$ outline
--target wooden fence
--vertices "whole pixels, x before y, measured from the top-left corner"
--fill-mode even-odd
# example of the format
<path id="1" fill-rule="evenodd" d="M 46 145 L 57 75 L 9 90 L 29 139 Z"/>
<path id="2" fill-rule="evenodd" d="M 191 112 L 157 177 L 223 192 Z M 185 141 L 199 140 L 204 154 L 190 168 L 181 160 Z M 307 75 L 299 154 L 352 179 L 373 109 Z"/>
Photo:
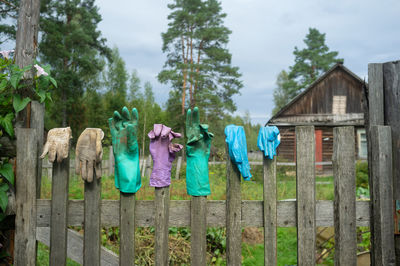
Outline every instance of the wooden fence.
<path id="1" fill-rule="evenodd" d="M 334 128 L 334 147 L 333 164 L 335 188 L 335 201 L 316 201 L 315 196 L 315 152 L 314 127 L 309 126 L 296 127 L 297 158 L 296 165 L 297 197 L 296 201 L 277 201 L 276 190 L 276 160 L 264 159 L 264 201 L 251 201 L 241 200 L 241 177 L 236 167 L 227 160 L 227 201 L 208 200 L 204 197 L 192 197 L 191 201 L 183 200 L 177 201 L 169 200 L 169 187 L 155 189 L 155 201 L 135 201 L 135 195 L 121 193 L 120 200 L 100 200 L 101 179 L 92 183 L 85 183 L 85 191 L 84 200 L 68 200 L 68 192 L 69 160 L 53 164 L 53 172 L 52 200 L 36 199 L 35 167 L 31 160 L 35 159 L 30 151 L 34 150 L 35 132 L 30 129 L 19 129 L 17 134 L 19 139 L 18 152 L 20 160 L 17 165 L 24 165 L 25 172 L 18 172 L 17 187 L 16 252 L 16 265 L 34 265 L 36 232 L 37 228 L 50 228 L 50 265 L 65 265 L 69 235 L 67 226 L 84 226 L 83 247 L 83 265 L 100 265 L 101 257 L 100 232 L 101 227 L 120 226 L 120 265 L 134 265 L 134 242 L 135 226 L 155 226 L 156 243 L 155 247 L 156 265 L 168 265 L 168 226 L 190 226 L 192 233 L 191 241 L 192 245 L 191 251 L 192 265 L 206 265 L 206 227 L 227 227 L 227 265 L 241 265 L 241 228 L 248 226 L 264 227 L 265 265 L 276 265 L 277 257 L 277 227 L 297 227 L 298 255 L 298 265 L 314 265 L 316 250 L 316 228 L 322 226 L 335 226 L 335 259 L 339 265 L 356 265 L 356 226 L 370 226 L 369 202 L 355 200 L 355 174 L 354 127 Z M 379 156 L 391 156 L 391 147 L 383 137 L 391 132 L 389 127 L 380 126 L 375 129 L 372 143 L 380 148 Z M 32 258 L 21 262 L 17 258 Z"/>

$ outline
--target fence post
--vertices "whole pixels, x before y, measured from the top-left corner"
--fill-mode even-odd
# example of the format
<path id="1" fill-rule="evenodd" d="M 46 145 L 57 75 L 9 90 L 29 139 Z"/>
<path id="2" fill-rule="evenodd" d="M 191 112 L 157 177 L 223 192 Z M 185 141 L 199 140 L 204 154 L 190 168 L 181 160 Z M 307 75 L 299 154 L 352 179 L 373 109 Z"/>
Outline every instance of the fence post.
<path id="1" fill-rule="evenodd" d="M 241 244 L 242 240 L 241 229 L 241 186 L 240 188 L 241 180 L 241 176 L 239 171 L 237 167 L 232 162 L 229 156 L 229 152 L 228 145 L 226 145 L 227 162 L 226 167 L 226 209 L 226 253 L 227 265 L 241 265 Z"/>
<path id="2" fill-rule="evenodd" d="M 115 162 L 114 158 L 113 147 L 111 146 L 109 146 L 109 151 L 108 168 L 108 175 L 110 176 L 114 175 L 114 162 Z"/>
<path id="3" fill-rule="evenodd" d="M 57 160 L 53 162 L 52 192 L 51 209 L 50 244 L 50 265 L 66 265 L 67 253 L 67 223 L 68 201 L 68 195 L 69 173 L 70 168 L 69 163 L 70 161 L 69 156 L 58 163 Z"/>
<path id="4" fill-rule="evenodd" d="M 263 156 L 263 178 L 264 182 L 263 189 L 263 203 L 264 231 L 264 265 L 277 265 L 277 215 L 276 176 L 276 157 L 272 160 L 268 158 Z"/>
<path id="5" fill-rule="evenodd" d="M 182 156 L 179 156 L 177 161 L 177 165 L 176 169 L 175 178 L 177 180 L 179 180 L 180 176 L 180 172 L 182 161 Z"/>
<path id="6" fill-rule="evenodd" d="M 135 265 L 135 194 L 132 194 L 120 192 L 120 257 L 119 261 L 121 266 Z"/>
<path id="7" fill-rule="evenodd" d="M 315 253 L 316 241 L 315 237 L 316 233 L 316 214 L 315 191 L 315 145 L 314 126 L 299 126 L 295 128 L 296 136 L 296 174 L 297 216 L 297 228 L 298 242 L 297 247 L 298 265 L 315 265 Z"/>
<path id="8" fill-rule="evenodd" d="M 168 253 L 169 249 L 168 245 L 169 221 L 169 212 L 170 194 L 170 190 L 169 186 L 160 188 L 156 187 L 155 190 L 155 233 L 156 237 L 155 240 L 155 265 L 168 265 Z"/>
<path id="9" fill-rule="evenodd" d="M 42 161 L 39 157 L 42 152 L 43 145 L 44 129 L 44 104 L 40 104 L 40 103 L 36 101 L 32 101 L 31 104 L 31 113 L 30 122 L 31 128 L 35 129 L 37 133 L 37 143 L 38 147 L 37 162 L 38 166 L 37 171 L 37 183 L 36 187 L 37 191 L 37 198 L 40 198 L 41 185 L 42 169 Z"/>
<path id="10" fill-rule="evenodd" d="M 15 238 L 14 261 L 14 265 L 19 266 L 36 266 L 36 185 L 37 163 L 37 147 L 38 149 L 36 130 L 28 128 L 17 128 L 16 132 L 17 140 L 17 155 L 16 198 Z"/>
<path id="11" fill-rule="evenodd" d="M 192 196 L 191 199 L 191 266 L 202 266 L 206 265 L 206 230 L 207 200 L 207 196 Z"/>
<path id="12" fill-rule="evenodd" d="M 88 266 L 91 265 L 100 265 L 101 247 L 101 207 L 101 178 L 97 179 L 95 175 L 91 183 L 85 181 L 84 190 L 85 195 L 84 196 L 84 265 Z"/>
<path id="13" fill-rule="evenodd" d="M 335 247 L 335 265 L 357 265 L 357 245 L 356 222 L 356 199 L 355 194 L 356 190 L 355 177 L 355 144 L 354 127 L 339 127 L 334 129 L 334 146 L 333 157 L 334 191 L 335 195 L 334 206 Z"/>
<path id="14" fill-rule="evenodd" d="M 370 224 L 374 224 L 374 234 L 372 238 L 374 246 L 374 255 L 372 265 L 395 265 L 394 235 L 393 206 L 393 191 L 392 186 L 393 182 L 392 175 L 392 141 L 390 127 L 386 126 L 371 126 L 371 154 L 372 170 L 371 177 L 374 184 L 373 190 L 374 198 L 374 208 L 373 219 Z"/>

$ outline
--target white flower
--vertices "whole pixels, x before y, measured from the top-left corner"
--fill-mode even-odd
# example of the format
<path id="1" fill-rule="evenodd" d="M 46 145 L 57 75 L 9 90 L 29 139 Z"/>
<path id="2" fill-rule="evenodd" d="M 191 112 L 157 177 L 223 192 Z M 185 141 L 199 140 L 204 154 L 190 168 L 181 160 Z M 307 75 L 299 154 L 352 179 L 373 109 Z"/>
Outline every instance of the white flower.
<path id="1" fill-rule="evenodd" d="M 48 76 L 48 73 L 44 71 L 44 69 L 38 65 L 36 64 L 33 66 L 35 67 L 37 71 L 37 75 L 38 77 L 42 75 L 47 76 Z"/>
<path id="2" fill-rule="evenodd" d="M 4 51 L 0 51 L 0 54 L 6 59 L 10 58 L 9 57 L 9 54 L 15 51 L 13 50 L 8 50 L 6 51 L 5 49 Z"/>

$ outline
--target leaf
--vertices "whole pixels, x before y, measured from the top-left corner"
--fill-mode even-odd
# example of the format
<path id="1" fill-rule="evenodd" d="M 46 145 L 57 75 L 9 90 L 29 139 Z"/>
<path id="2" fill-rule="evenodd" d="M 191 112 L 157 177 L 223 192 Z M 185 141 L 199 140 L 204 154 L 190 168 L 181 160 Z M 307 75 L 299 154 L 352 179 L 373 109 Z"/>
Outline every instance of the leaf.
<path id="1" fill-rule="evenodd" d="M 0 174 L 7 179 L 10 183 L 10 184 L 14 185 L 14 177 L 13 168 L 11 164 L 9 163 L 5 163 L 0 169 Z"/>
<path id="2" fill-rule="evenodd" d="M 0 191 L 0 207 L 3 211 L 4 212 L 5 212 L 8 204 L 8 196 L 6 191 Z"/>
<path id="3" fill-rule="evenodd" d="M 17 87 L 19 83 L 23 76 L 24 72 L 18 69 L 19 70 L 13 71 L 11 73 L 10 82 L 14 89 L 17 89 Z"/>
<path id="4" fill-rule="evenodd" d="M 40 98 L 40 103 L 43 103 L 46 98 L 46 92 L 43 90 L 39 90 L 37 93 L 37 94 Z"/>
<path id="5" fill-rule="evenodd" d="M 4 182 L 0 184 L 0 192 L 5 192 L 9 189 L 9 185 L 6 183 Z"/>
<path id="6" fill-rule="evenodd" d="M 21 99 L 21 96 L 17 94 L 15 94 L 13 98 L 13 105 L 14 109 L 16 112 L 17 113 L 24 109 L 26 106 L 31 100 L 29 97 L 27 97 L 23 99 Z"/>
<path id="7" fill-rule="evenodd" d="M 48 99 L 52 102 L 53 101 L 51 97 L 51 93 L 49 92 L 47 92 L 46 95 L 47 99 Z"/>
<path id="8" fill-rule="evenodd" d="M 54 85 L 54 87 L 58 88 L 57 87 L 57 83 L 55 79 L 51 77 L 49 77 L 50 82 Z"/>
<path id="9" fill-rule="evenodd" d="M 6 89 L 7 84 L 7 80 L 5 79 L 3 79 L 0 84 L 0 91 L 4 90 L 5 87 Z"/>
<path id="10" fill-rule="evenodd" d="M 12 121 L 14 118 L 14 114 L 12 113 L 8 113 L 5 117 L 1 117 L 0 115 L 0 126 L 2 126 L 8 135 L 12 137 L 14 136 L 14 131 L 12 123 Z"/>

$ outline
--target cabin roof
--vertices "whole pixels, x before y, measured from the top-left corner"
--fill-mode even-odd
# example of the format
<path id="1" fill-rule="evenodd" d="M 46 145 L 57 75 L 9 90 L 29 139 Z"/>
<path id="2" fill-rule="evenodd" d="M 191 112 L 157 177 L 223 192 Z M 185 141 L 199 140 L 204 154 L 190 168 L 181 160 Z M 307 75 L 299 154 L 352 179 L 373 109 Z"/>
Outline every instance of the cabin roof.
<path id="1" fill-rule="evenodd" d="M 299 94 L 283 107 L 273 116 L 272 116 L 266 124 L 267 125 L 271 123 L 272 121 L 280 116 L 288 109 L 300 99 L 304 97 L 310 91 L 318 84 L 326 78 L 333 72 L 338 69 L 342 70 L 349 75 L 362 84 L 366 82 L 363 80 L 354 73 L 347 68 L 341 63 L 337 63 L 331 68 L 311 84 L 302 92 Z"/>

